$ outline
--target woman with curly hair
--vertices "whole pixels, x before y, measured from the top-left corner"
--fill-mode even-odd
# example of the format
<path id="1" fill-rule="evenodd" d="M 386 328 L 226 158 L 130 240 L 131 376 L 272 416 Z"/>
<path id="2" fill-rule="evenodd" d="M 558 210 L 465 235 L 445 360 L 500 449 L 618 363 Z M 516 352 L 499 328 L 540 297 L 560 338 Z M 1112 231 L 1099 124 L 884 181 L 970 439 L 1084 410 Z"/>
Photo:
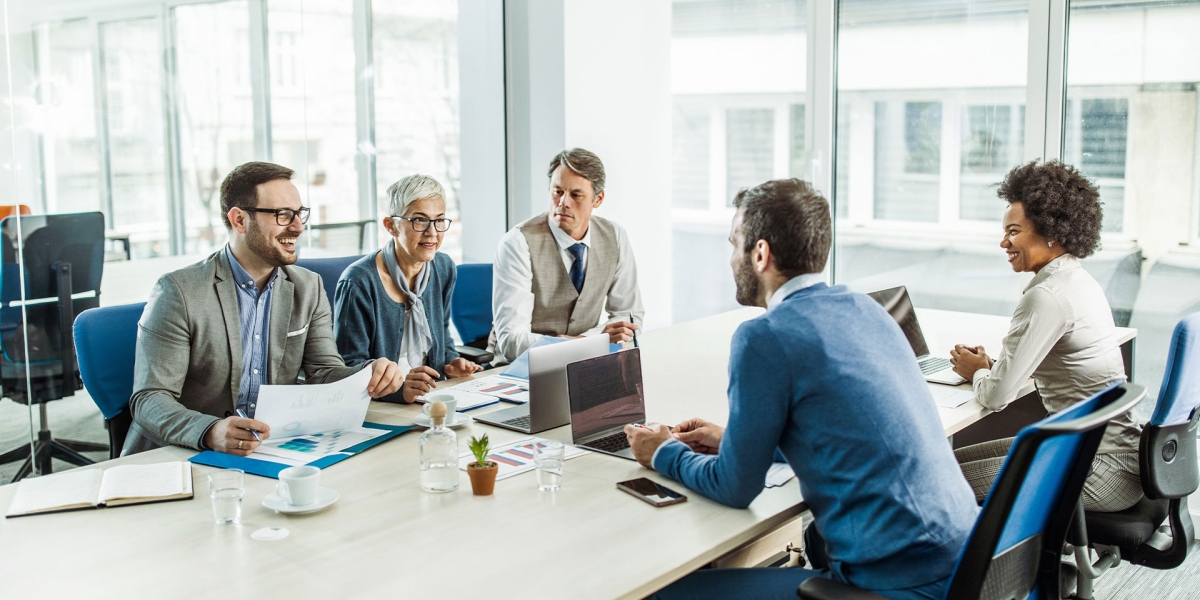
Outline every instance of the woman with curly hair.
<path id="1" fill-rule="evenodd" d="M 1080 259 L 1091 255 L 1099 245 L 1102 214 L 1097 188 L 1073 167 L 1057 161 L 1033 162 L 1011 169 L 998 189 L 998 196 L 1010 203 L 1003 218 L 1004 236 L 1000 242 L 1014 271 L 1035 273 L 1017 306 L 999 355 L 993 360 L 979 347 L 957 345 L 950 355 L 955 371 L 972 383 L 979 404 L 998 411 L 1013 401 L 1025 381 L 1032 375 L 1046 410 L 1052 414 L 1127 378 L 1110 307 L 1098 282 L 1080 266 Z M 1086 511 L 1117 512 L 1135 505 L 1142 497 L 1138 460 L 1140 428 L 1130 411 L 1109 423 L 1082 496 Z M 956 449 L 956 457 L 978 500 L 982 500 L 991 486 L 1014 439 L 1008 438 Z"/>

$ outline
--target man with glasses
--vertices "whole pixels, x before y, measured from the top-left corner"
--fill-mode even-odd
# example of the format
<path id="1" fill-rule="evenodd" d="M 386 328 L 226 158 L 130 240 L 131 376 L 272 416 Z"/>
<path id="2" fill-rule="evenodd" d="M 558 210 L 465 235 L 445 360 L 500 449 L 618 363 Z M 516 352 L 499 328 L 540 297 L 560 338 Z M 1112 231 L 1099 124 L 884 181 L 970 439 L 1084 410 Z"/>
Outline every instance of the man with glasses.
<path id="1" fill-rule="evenodd" d="M 510 230 L 500 241 L 493 273 L 493 330 L 489 348 L 501 361 L 510 362 L 545 336 L 579 336 L 604 332 L 614 344 L 630 340 L 644 317 L 632 248 L 624 228 L 592 213 L 604 202 L 605 170 L 597 154 L 576 147 L 557 154 L 548 165 L 550 209 Z M 608 314 L 606 322 L 600 323 L 602 307 Z"/>
<path id="2" fill-rule="evenodd" d="M 291 180 L 294 171 L 272 163 L 250 162 L 234 168 L 221 184 L 222 217 L 231 237 L 228 245 L 201 262 L 162 276 L 154 287 L 139 324 L 135 361 L 134 390 L 129 407 L 133 420 L 122 454 L 130 454 L 169 444 L 248 456 L 270 433 L 268 425 L 253 419 L 260 384 L 295 384 L 303 373 L 305 383 L 326 383 L 346 378 L 364 367 L 346 367 L 334 344 L 331 310 L 318 274 L 295 266 L 297 242 L 309 214 Z M 372 374 L 367 390 L 373 398 L 395 393 L 404 377 L 392 360 L 379 358 L 369 363 Z"/>

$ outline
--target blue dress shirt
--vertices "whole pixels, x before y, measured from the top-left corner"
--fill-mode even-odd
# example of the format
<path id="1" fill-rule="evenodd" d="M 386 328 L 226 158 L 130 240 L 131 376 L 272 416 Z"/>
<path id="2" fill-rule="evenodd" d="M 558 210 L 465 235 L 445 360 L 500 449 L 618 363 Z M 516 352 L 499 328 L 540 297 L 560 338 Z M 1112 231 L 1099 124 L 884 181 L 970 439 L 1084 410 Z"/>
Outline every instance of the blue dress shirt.
<path id="1" fill-rule="evenodd" d="M 237 408 L 252 418 L 255 412 L 259 388 L 265 377 L 267 369 L 270 315 L 273 285 L 279 274 L 279 268 L 274 269 L 270 280 L 260 293 L 254 280 L 239 263 L 227 246 L 226 251 L 236 284 L 241 337 L 242 359 L 242 369 L 237 401 Z"/>

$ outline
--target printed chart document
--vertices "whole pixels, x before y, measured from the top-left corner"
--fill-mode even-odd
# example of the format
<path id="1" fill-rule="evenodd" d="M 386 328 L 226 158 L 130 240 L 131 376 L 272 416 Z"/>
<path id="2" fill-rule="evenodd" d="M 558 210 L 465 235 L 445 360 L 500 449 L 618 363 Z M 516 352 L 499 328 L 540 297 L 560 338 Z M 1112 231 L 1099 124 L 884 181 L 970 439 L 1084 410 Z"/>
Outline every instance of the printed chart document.
<path id="1" fill-rule="evenodd" d="M 277 439 L 273 436 L 256 448 L 252 455 L 256 458 L 295 465 L 304 465 L 318 459 L 343 452 L 347 449 L 367 441 L 389 434 L 391 431 L 358 426 L 346 429 Z"/>
<path id="2" fill-rule="evenodd" d="M 528 437 L 499 446 L 493 447 L 488 455 L 488 460 L 496 462 L 498 466 L 497 480 L 504 479 L 534 469 L 534 444 L 542 445 L 547 440 L 539 438 Z M 564 445 L 564 461 L 586 454 L 589 452 L 570 445 Z M 460 455 L 459 466 L 461 470 L 466 471 L 469 464 L 475 461 L 474 455 L 469 451 Z"/>
<path id="3" fill-rule="evenodd" d="M 146 465 L 124 465 L 101 469 L 79 469 L 41 477 L 23 479 L 19 485 L 5 517 L 14 517 L 72 510 L 150 503 L 193 498 L 191 467 L 189 463 L 178 461 Z"/>
<path id="4" fill-rule="evenodd" d="M 529 381 L 510 378 L 500 375 L 493 375 L 458 384 L 450 389 L 484 395 L 513 403 L 527 403 L 529 399 Z M 459 409 L 462 405 L 460 400 Z"/>
<path id="5" fill-rule="evenodd" d="M 340 381 L 326 384 L 282 385 L 260 385 L 254 418 L 270 426 L 272 437 L 284 438 L 358 428 L 363 424 L 371 398 L 366 390 L 373 371 L 369 368 L 363 368 L 357 373 Z"/>

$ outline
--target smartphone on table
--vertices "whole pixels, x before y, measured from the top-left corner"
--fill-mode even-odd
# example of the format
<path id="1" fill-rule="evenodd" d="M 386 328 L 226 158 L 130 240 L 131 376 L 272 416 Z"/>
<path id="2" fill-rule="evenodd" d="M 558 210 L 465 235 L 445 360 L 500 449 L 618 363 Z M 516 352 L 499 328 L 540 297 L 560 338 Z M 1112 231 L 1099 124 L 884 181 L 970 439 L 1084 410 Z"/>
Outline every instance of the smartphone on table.
<path id="1" fill-rule="evenodd" d="M 616 484 L 619 489 L 657 507 L 686 502 L 687 497 L 663 485 L 646 478 L 640 478 L 620 482 Z"/>

